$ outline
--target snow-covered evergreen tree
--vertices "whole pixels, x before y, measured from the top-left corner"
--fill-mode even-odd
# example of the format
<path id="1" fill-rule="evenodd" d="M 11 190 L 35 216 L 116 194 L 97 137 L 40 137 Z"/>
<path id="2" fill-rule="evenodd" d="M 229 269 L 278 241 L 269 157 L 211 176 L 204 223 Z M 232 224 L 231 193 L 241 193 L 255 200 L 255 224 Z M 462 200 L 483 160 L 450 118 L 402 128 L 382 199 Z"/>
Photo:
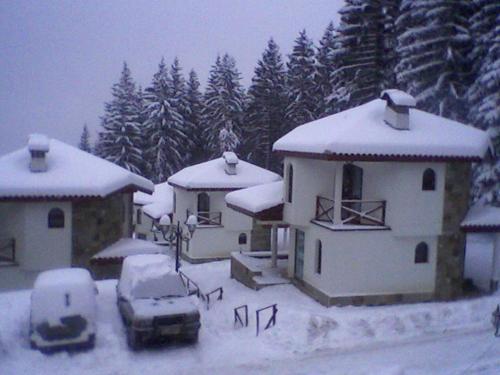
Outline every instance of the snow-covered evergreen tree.
<path id="1" fill-rule="evenodd" d="M 251 86 L 248 92 L 248 104 L 244 132 L 247 148 L 248 158 L 257 164 L 271 170 L 280 171 L 280 160 L 272 155 L 272 144 L 285 133 L 285 115 L 287 103 L 286 88 L 286 72 L 278 46 L 272 38 L 268 43 L 267 47 L 257 64 Z"/>
<path id="2" fill-rule="evenodd" d="M 500 206 L 500 2 L 484 0 L 475 0 L 474 5 L 474 13 L 471 19 L 471 32 L 473 40 L 473 48 L 470 56 L 473 64 L 473 74 L 474 80 L 467 93 L 469 112 L 469 120 L 474 126 L 488 131 L 497 157 L 476 166 L 474 170 L 473 199 Z"/>
<path id="3" fill-rule="evenodd" d="M 79 148 L 82 150 L 91 153 L 92 151 L 90 143 L 90 136 L 87 125 L 85 123 L 83 129 L 80 139 L 79 146 Z"/>
<path id="4" fill-rule="evenodd" d="M 453 1 L 445 0 L 402 0 L 397 26 L 399 31 L 397 51 L 400 59 L 396 67 L 397 79 L 400 85 L 416 98 L 420 108 L 435 114 L 458 120 L 465 121 L 466 107 L 463 101 L 463 96 L 467 85 L 469 68 L 468 59 L 471 44 L 471 40 L 468 28 L 468 20 L 471 8 L 469 0 L 457 0 Z"/>
<path id="5" fill-rule="evenodd" d="M 396 58 L 394 53 L 395 29 L 394 25 L 398 10 L 399 0 L 346 0 L 346 4 L 339 12 L 341 16 L 341 22 L 338 28 L 338 33 L 335 39 L 338 44 L 334 48 L 334 59 L 338 62 L 336 68 L 331 76 L 332 93 L 331 100 L 337 103 L 340 110 L 357 106 L 378 97 L 383 89 L 394 87 L 394 67 Z"/>
<path id="6" fill-rule="evenodd" d="M 176 172 L 183 166 L 184 156 L 182 153 L 183 147 L 187 140 L 184 125 L 184 120 L 182 116 L 178 111 L 177 103 L 173 96 L 172 81 L 170 77 L 164 60 L 162 58 L 157 72 L 154 76 L 150 87 L 146 88 L 144 97 L 147 114 L 147 118 L 145 124 L 148 140 L 150 145 L 147 158 L 151 167 L 151 177 L 154 182 L 163 182 L 171 175 Z"/>
<path id="7" fill-rule="evenodd" d="M 292 52 L 289 56 L 287 75 L 288 104 L 286 112 L 286 118 L 288 130 L 305 123 L 314 120 L 316 117 L 317 104 L 318 100 L 315 79 L 315 74 L 316 70 L 315 63 L 315 54 L 313 42 L 308 37 L 304 29 L 296 39 Z"/>
<path id="8" fill-rule="evenodd" d="M 140 113 L 137 112 L 136 103 L 136 87 L 127 64 L 124 63 L 123 68 L 119 82 L 113 85 L 112 90 L 112 100 L 105 104 L 105 112 L 101 119 L 101 124 L 104 130 L 100 132 L 98 151 L 100 156 L 135 173 L 142 174 L 141 168 L 143 157 L 141 149 L 140 129 L 141 125 Z"/>
<path id="9" fill-rule="evenodd" d="M 228 144 L 234 145 L 239 143 L 239 135 L 241 123 L 244 111 L 245 99 L 244 91 L 240 83 L 241 77 L 236 67 L 235 60 L 226 53 L 222 58 L 218 57 L 210 72 L 208 83 L 204 97 L 204 107 L 202 113 L 202 122 L 204 130 L 204 135 L 210 155 L 215 157 L 220 155 L 221 147 L 221 134 L 223 135 L 222 139 L 231 140 Z M 220 132 L 224 127 L 226 131 L 222 133 Z"/>
<path id="10" fill-rule="evenodd" d="M 201 121 L 201 117 L 203 106 L 203 97 L 200 89 L 200 85 L 198 77 L 195 71 L 191 70 L 189 74 L 189 78 L 187 82 L 186 95 L 187 106 L 186 108 L 185 123 L 188 129 L 189 129 L 188 134 L 191 140 L 191 145 L 187 165 L 193 165 L 199 163 L 208 159 L 208 155 L 206 151 L 206 143 L 203 137 L 203 130 Z"/>
<path id="11" fill-rule="evenodd" d="M 323 117 L 335 113 L 335 103 L 329 99 L 333 89 L 331 80 L 331 76 L 337 64 L 335 57 L 335 49 L 337 45 L 336 40 L 336 34 L 333 22 L 330 22 L 327 27 L 320 41 L 316 56 L 316 75 L 315 79 L 317 90 L 318 103 L 317 110 L 317 117 Z"/>
<path id="12" fill-rule="evenodd" d="M 230 151 L 235 152 L 237 149 L 240 143 L 238 136 L 234 133 L 233 126 L 230 119 L 220 131 L 218 139 L 219 141 L 219 154 L 222 154 L 223 152 Z"/>

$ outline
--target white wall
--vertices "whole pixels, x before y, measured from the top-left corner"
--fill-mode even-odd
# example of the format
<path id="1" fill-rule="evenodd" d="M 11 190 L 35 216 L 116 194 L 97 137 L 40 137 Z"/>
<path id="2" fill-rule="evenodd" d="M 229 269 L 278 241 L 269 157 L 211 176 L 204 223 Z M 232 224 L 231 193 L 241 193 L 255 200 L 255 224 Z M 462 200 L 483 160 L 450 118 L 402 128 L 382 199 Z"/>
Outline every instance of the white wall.
<path id="1" fill-rule="evenodd" d="M 209 191 L 208 194 L 210 198 L 210 208 L 211 212 L 222 212 L 222 227 L 202 226 L 198 226 L 190 242 L 189 247 L 188 256 L 192 258 L 209 258 L 228 257 L 232 251 L 240 250 L 245 251 L 250 250 L 250 238 L 252 226 L 252 219 L 233 210 L 228 208 L 225 202 L 225 196 L 228 192 L 220 191 Z M 196 191 L 187 191 L 183 189 L 175 188 L 176 200 L 176 211 L 174 214 L 174 223 L 178 220 L 183 224 L 186 219 L 186 209 L 196 214 L 197 206 L 197 197 L 200 192 Z M 247 245 L 238 245 L 238 238 L 241 233 L 247 233 Z M 183 249 L 186 253 L 186 246 L 184 243 Z"/>
<path id="2" fill-rule="evenodd" d="M 25 240 L 22 260 L 23 268 L 30 270 L 43 270 L 61 267 L 67 267 L 71 265 L 72 235 L 72 209 L 71 202 L 27 202 L 24 208 L 24 226 Z M 53 208 L 59 208 L 63 210 L 65 215 L 65 223 L 64 228 L 48 228 L 48 213 Z"/>
<path id="3" fill-rule="evenodd" d="M 489 291 L 491 279 L 500 280 L 500 233 L 468 233 L 466 241 L 465 264 L 464 277 L 472 279 L 475 285 L 484 291 Z M 495 257 L 495 242 L 497 246 L 496 254 L 499 255 Z"/>
<path id="4" fill-rule="evenodd" d="M 134 227 L 134 231 L 136 238 L 138 238 L 138 234 L 142 234 L 146 236 L 146 239 L 150 241 L 154 241 L 154 236 L 151 231 L 153 220 L 147 215 L 142 211 L 142 205 L 133 204 L 133 215 L 132 220 Z M 141 224 L 137 223 L 137 213 L 140 209 L 142 213 L 141 216 Z"/>

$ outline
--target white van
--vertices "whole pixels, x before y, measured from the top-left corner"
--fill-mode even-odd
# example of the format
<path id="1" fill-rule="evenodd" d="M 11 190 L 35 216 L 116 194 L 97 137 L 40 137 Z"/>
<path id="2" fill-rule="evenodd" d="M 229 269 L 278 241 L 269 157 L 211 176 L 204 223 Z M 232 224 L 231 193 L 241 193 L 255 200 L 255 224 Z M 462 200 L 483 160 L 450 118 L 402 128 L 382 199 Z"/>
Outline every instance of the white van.
<path id="1" fill-rule="evenodd" d="M 67 268 L 42 272 L 36 279 L 31 297 L 30 330 L 30 343 L 32 348 L 47 352 L 53 349 L 88 348 L 93 348 L 95 341 L 96 300 L 97 288 L 90 274 L 87 270 L 79 268 Z"/>

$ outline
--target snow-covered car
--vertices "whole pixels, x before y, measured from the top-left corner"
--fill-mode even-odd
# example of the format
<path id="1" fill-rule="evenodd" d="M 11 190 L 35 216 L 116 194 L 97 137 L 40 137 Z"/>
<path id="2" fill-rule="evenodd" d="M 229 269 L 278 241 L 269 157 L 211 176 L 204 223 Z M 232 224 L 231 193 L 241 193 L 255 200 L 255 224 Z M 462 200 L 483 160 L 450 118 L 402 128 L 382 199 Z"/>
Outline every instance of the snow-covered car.
<path id="1" fill-rule="evenodd" d="M 118 307 L 127 331 L 127 342 L 130 348 L 134 350 L 141 348 L 144 344 L 163 339 L 182 339 L 192 343 L 197 342 L 199 329 L 201 325 L 199 311 L 180 275 L 170 268 L 169 258 L 165 255 L 156 254 L 154 255 L 138 255 L 128 256 L 124 261 L 121 276 L 117 286 L 117 299 Z"/>
<path id="2" fill-rule="evenodd" d="M 55 349 L 92 348 L 95 342 L 96 326 L 95 322 L 96 314 L 96 300 L 97 288 L 88 270 L 80 268 L 65 268 L 42 272 L 35 281 L 31 297 L 30 326 L 30 343 L 32 348 L 46 352 Z"/>

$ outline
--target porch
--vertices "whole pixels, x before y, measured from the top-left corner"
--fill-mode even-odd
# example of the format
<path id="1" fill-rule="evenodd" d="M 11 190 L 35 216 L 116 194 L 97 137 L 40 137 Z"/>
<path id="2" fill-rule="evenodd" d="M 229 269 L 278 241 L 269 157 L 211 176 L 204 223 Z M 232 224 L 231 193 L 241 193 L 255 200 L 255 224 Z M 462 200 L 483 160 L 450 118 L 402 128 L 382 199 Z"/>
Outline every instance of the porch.
<path id="1" fill-rule="evenodd" d="M 269 286 L 287 284 L 291 282 L 287 277 L 288 253 L 278 253 L 277 258 L 276 267 L 271 264 L 271 251 L 258 251 L 256 252 L 235 252 L 231 253 L 231 278 L 234 278 L 246 286 L 252 289 L 259 290 L 265 287 Z"/>

